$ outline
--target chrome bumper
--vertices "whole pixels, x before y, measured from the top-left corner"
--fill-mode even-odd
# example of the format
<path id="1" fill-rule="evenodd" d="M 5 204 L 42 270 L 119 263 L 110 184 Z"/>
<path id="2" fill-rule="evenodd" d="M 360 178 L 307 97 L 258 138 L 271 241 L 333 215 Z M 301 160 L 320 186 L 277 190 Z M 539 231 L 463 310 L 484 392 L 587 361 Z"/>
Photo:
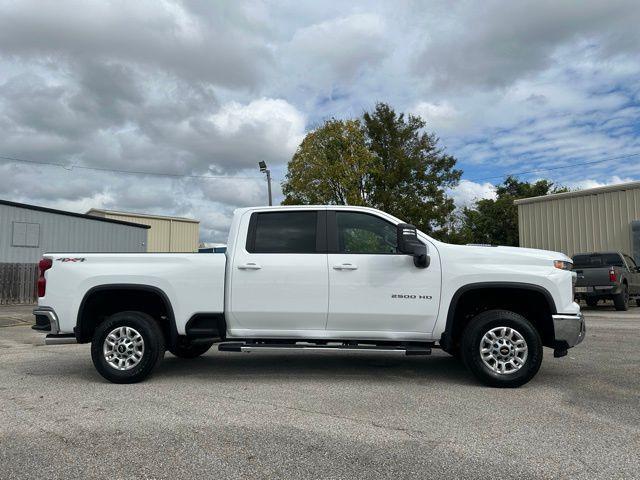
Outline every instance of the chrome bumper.
<path id="1" fill-rule="evenodd" d="M 46 317 L 49 321 L 50 327 L 49 333 L 54 334 L 58 334 L 60 331 L 58 318 L 55 312 L 52 308 L 48 307 L 38 307 L 33 310 L 33 316 L 42 316 Z"/>
<path id="2" fill-rule="evenodd" d="M 74 334 L 61 334 L 60 330 L 58 317 L 53 309 L 49 307 L 38 307 L 33 310 L 33 316 L 44 316 L 48 318 L 50 325 L 50 329 L 45 338 L 45 345 L 54 345 L 78 343 Z"/>
<path id="3" fill-rule="evenodd" d="M 586 328 L 583 313 L 579 313 L 577 314 L 560 314 L 552 315 L 554 327 L 556 345 L 563 348 L 570 348 L 582 342 L 586 334 Z"/>

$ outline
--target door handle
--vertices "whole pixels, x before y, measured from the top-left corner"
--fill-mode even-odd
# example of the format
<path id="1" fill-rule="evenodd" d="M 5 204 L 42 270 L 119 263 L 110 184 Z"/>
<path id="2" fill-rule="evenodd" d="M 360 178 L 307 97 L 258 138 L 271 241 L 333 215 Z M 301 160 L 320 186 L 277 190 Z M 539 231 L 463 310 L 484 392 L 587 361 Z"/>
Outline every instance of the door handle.
<path id="1" fill-rule="evenodd" d="M 238 265 L 238 269 L 245 270 L 257 270 L 261 269 L 261 266 L 255 263 L 251 262 L 240 265 Z"/>
<path id="2" fill-rule="evenodd" d="M 341 264 L 335 265 L 332 267 L 336 270 L 357 270 L 358 268 L 357 266 L 349 263 L 345 263 Z"/>

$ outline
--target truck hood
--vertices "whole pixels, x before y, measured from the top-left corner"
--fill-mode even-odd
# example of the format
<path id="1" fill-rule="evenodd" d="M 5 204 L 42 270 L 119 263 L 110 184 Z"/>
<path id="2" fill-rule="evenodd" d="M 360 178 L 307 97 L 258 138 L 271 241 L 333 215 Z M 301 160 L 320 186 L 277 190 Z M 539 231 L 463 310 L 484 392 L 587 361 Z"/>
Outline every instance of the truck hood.
<path id="1" fill-rule="evenodd" d="M 572 262 L 571 258 L 561 252 L 547 250 L 517 247 L 497 246 L 499 247 L 487 247 L 490 248 L 496 248 L 499 252 L 503 252 L 507 254 L 524 255 L 545 260 L 562 260 Z M 488 248 L 486 247 L 478 247 L 481 248 Z"/>
<path id="2" fill-rule="evenodd" d="M 465 259 L 465 261 L 477 261 L 485 263 L 533 265 L 552 265 L 554 260 L 572 261 L 565 253 L 536 249 L 516 247 L 500 246 L 457 245 L 446 244 L 445 249 L 450 252 L 453 256 L 457 256 L 460 260 Z"/>

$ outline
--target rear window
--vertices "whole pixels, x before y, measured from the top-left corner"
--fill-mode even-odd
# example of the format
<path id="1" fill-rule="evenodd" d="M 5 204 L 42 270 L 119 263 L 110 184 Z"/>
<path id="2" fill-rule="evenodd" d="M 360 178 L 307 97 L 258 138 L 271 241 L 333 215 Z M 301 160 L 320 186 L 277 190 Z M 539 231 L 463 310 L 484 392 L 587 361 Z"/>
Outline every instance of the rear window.
<path id="1" fill-rule="evenodd" d="M 617 254 L 595 254 L 591 255 L 577 255 L 573 257 L 573 268 L 590 268 L 614 266 L 620 267 L 624 266 L 621 256 Z"/>
<path id="2" fill-rule="evenodd" d="M 316 253 L 317 211 L 307 212 L 279 212 L 257 213 L 254 227 L 253 238 L 249 238 L 247 244 L 247 250 L 252 253 Z"/>

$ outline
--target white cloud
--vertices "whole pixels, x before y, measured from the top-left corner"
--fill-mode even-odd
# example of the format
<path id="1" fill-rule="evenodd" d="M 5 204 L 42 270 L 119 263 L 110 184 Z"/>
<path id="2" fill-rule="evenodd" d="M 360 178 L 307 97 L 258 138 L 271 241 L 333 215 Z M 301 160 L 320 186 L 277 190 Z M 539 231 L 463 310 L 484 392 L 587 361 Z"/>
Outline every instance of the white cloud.
<path id="1" fill-rule="evenodd" d="M 447 102 L 439 103 L 432 103 L 423 101 L 416 104 L 410 111 L 415 115 L 422 117 L 427 122 L 427 129 L 438 131 L 449 131 L 459 121 L 459 112 L 451 105 Z"/>
<path id="2" fill-rule="evenodd" d="M 515 81 L 547 69 L 557 63 L 554 54 L 563 46 L 587 39 L 602 45 L 603 53 L 618 52 L 636 54 L 640 37 L 637 27 L 640 15 L 636 0 L 614 0 L 607 2 L 588 0 L 575 4 L 550 0 L 527 0 L 516 2 L 504 2 L 497 0 L 489 0 L 482 2 L 461 2 L 452 4 L 448 15 L 432 19 L 428 24 L 431 35 L 426 36 L 423 50 L 416 60 L 415 68 L 418 72 L 428 74 L 431 81 L 439 87 L 448 89 L 466 87 L 492 88 L 509 86 Z"/>
<path id="3" fill-rule="evenodd" d="M 221 106 L 220 110 L 211 116 L 211 120 L 220 133 L 221 137 L 233 139 L 238 142 L 255 141 L 246 137 L 250 134 L 256 134 L 260 136 L 260 140 L 268 145 L 270 149 L 277 150 L 281 149 L 282 161 L 288 158 L 295 150 L 304 137 L 305 123 L 305 117 L 294 107 L 284 100 L 262 98 L 243 105 L 237 102 L 230 102 Z"/>
<path id="4" fill-rule="evenodd" d="M 603 181 L 599 181 L 591 179 L 587 179 L 574 182 L 570 182 L 566 183 L 567 187 L 573 190 L 580 190 L 600 187 L 619 184 L 626 183 L 634 181 L 634 178 L 622 178 L 617 176 L 613 176 L 608 178 Z"/>
<path id="5" fill-rule="evenodd" d="M 351 82 L 363 77 L 381 64 L 390 52 L 389 40 L 386 36 L 386 21 L 377 13 L 356 13 L 345 16 L 340 16 L 299 28 L 294 33 L 290 42 L 279 49 L 283 71 L 282 83 L 289 88 L 330 95 L 336 90 L 349 90 Z"/>
<path id="6" fill-rule="evenodd" d="M 332 19 L 298 29 L 292 38 L 290 47 L 295 54 L 299 56 L 299 60 L 314 65 L 314 69 L 327 67 L 331 72 L 339 77 L 349 78 L 364 64 L 375 64 L 380 61 L 383 50 L 381 43 L 385 32 L 385 23 L 383 18 L 379 15 L 371 13 L 363 13 Z"/>
<path id="7" fill-rule="evenodd" d="M 494 185 L 488 182 L 482 183 L 478 183 L 464 179 L 460 181 L 459 185 L 448 192 L 448 196 L 454 200 L 456 206 L 459 208 L 472 205 L 476 201 L 482 199 L 496 199 L 496 194 Z"/>

